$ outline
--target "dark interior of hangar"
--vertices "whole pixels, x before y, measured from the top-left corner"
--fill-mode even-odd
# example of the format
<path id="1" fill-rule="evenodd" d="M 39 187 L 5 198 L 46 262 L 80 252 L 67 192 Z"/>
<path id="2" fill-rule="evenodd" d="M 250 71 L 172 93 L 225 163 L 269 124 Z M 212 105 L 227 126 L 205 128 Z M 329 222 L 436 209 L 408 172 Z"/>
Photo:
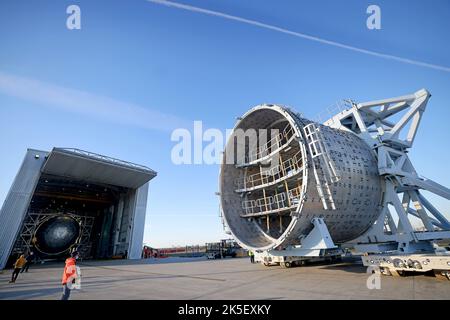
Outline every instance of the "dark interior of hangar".
<path id="1" fill-rule="evenodd" d="M 124 256 L 126 258 L 131 226 L 131 216 L 130 212 L 133 205 L 133 195 L 135 190 L 123 187 L 104 184 L 94 183 L 46 174 L 42 174 L 39 180 L 32 198 L 22 227 L 13 250 L 15 254 L 25 253 L 30 247 L 42 259 L 64 259 L 70 251 L 76 248 L 84 259 L 98 259 Z"/>
<path id="2" fill-rule="evenodd" d="M 72 249 L 77 249 L 82 259 L 99 259 L 120 257 L 130 259 L 139 259 L 142 253 L 149 182 L 158 174 L 148 167 L 95 153 L 73 148 L 54 148 L 49 152 L 29 148 L 0 210 L 0 270 L 20 254 L 26 254 L 31 250 L 35 251 L 42 260 L 66 258 Z"/>

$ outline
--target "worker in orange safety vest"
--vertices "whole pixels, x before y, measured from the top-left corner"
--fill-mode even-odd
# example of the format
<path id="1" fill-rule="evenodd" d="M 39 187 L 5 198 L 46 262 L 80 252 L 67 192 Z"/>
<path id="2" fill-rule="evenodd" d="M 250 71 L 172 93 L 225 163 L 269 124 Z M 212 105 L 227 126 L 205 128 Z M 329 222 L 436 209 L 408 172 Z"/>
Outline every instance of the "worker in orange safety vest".
<path id="1" fill-rule="evenodd" d="M 73 284 L 74 284 L 76 280 L 79 275 L 77 274 L 76 261 L 79 256 L 79 252 L 75 251 L 71 253 L 71 257 L 65 260 L 65 266 L 62 278 L 63 292 L 61 299 L 62 300 L 67 300 L 69 299 Z"/>

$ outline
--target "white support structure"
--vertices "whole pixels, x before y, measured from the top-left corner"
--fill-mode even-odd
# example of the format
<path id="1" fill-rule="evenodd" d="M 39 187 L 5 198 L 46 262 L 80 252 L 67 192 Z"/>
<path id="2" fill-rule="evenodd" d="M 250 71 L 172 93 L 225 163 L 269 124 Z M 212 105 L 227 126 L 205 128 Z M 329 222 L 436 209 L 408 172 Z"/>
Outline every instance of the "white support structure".
<path id="1" fill-rule="evenodd" d="M 425 190 L 446 199 L 450 199 L 450 190 L 434 181 L 421 177 L 416 171 L 408 156 L 408 151 L 413 145 L 417 131 L 428 101 L 431 95 L 427 90 L 423 89 L 413 94 L 399 97 L 362 103 L 352 103 L 351 107 L 330 118 L 323 124 L 339 129 L 353 132 L 366 141 L 376 154 L 378 161 L 378 168 L 383 187 L 382 213 L 372 227 L 362 235 L 348 244 L 358 251 L 366 253 L 379 253 L 394 252 L 398 254 L 414 254 L 422 252 L 434 252 L 436 248 L 435 242 L 444 239 L 450 239 L 450 222 L 425 197 L 420 191 Z M 423 230 L 418 231 L 411 222 L 410 217 L 418 218 L 422 222 Z M 396 123 L 392 118 L 399 119 Z"/>
<path id="2" fill-rule="evenodd" d="M 313 226 L 312 230 L 301 240 L 301 245 L 288 247 L 283 250 L 274 250 L 258 252 L 257 250 L 255 253 L 255 261 L 260 262 L 266 265 L 275 264 L 279 264 L 284 267 L 290 267 L 296 264 L 301 264 L 306 261 L 330 259 L 331 260 L 341 256 L 342 252 L 334 243 L 327 227 L 323 219 L 321 218 L 313 218 L 311 222 Z"/>

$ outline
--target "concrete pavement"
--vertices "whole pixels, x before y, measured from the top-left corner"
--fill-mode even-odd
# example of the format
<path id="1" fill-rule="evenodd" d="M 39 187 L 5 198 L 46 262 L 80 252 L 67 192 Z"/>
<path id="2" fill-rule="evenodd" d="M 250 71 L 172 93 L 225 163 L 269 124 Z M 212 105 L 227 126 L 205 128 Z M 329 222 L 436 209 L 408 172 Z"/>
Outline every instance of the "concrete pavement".
<path id="1" fill-rule="evenodd" d="M 368 275 L 365 268 L 359 263 L 346 262 L 332 265 L 319 264 L 286 269 L 277 266 L 267 267 L 257 264 L 251 265 L 247 259 L 206 260 L 205 258 L 168 258 L 131 261 L 88 261 L 80 264 L 82 272 L 82 289 L 73 291 L 71 299 L 75 300 L 98 299 L 450 299 L 450 281 L 440 280 L 430 276 L 421 275 L 404 278 L 381 276 L 381 290 L 369 290 L 366 285 Z M 50 264 L 31 267 L 29 273 L 20 274 L 16 284 L 8 284 L 10 277 L 10 270 L 6 270 L 0 276 L 0 299 L 59 299 L 62 291 L 60 283 L 63 264 Z"/>

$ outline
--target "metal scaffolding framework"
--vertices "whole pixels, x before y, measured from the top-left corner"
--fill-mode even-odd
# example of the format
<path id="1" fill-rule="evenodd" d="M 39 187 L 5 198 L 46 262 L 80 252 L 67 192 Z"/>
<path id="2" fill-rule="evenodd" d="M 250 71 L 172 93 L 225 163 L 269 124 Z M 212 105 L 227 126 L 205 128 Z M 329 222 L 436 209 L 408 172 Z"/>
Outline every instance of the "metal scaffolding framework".
<path id="1" fill-rule="evenodd" d="M 90 258 L 92 245 L 90 239 L 95 218 L 90 216 L 84 216 L 71 213 L 67 213 L 63 214 L 59 213 L 42 213 L 30 212 L 25 219 L 12 251 L 12 254 L 22 254 L 31 250 L 34 246 L 34 239 L 36 231 L 42 223 L 52 217 L 61 216 L 68 216 L 76 220 L 80 226 L 80 234 L 73 247 L 79 248 L 81 258 Z"/>

